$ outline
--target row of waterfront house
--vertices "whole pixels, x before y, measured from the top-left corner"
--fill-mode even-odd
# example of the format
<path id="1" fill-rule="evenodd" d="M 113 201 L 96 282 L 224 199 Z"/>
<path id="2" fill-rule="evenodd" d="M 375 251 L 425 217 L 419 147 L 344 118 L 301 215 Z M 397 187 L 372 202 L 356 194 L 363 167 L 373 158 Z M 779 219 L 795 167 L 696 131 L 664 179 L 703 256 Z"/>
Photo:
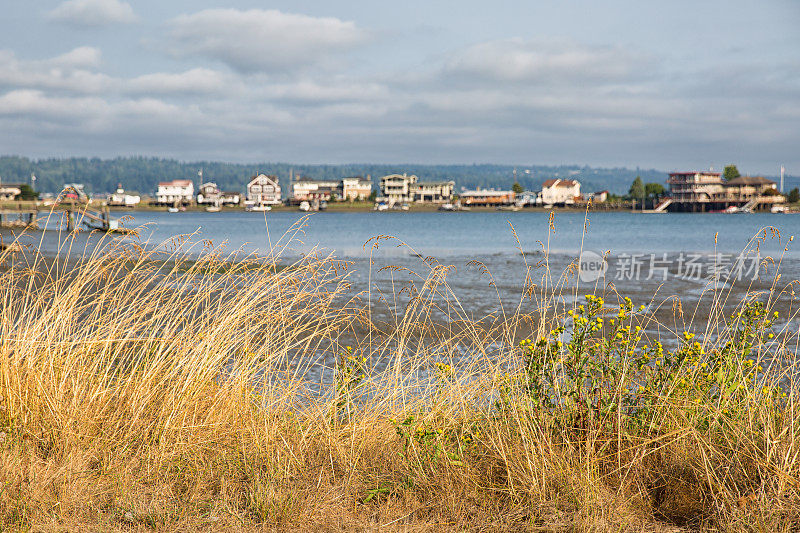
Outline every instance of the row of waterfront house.
<path id="1" fill-rule="evenodd" d="M 242 206 L 255 209 L 284 204 L 297 205 L 307 202 L 318 205 L 323 202 L 373 200 L 377 203 L 392 207 L 415 203 L 450 204 L 456 199 L 461 206 L 522 206 L 526 205 L 565 206 L 582 204 L 591 199 L 595 204 L 607 201 L 609 191 L 581 194 L 581 182 L 575 179 L 552 178 L 544 181 L 540 191 L 516 192 L 512 190 L 482 189 L 457 191 L 454 180 L 438 181 L 421 181 L 416 175 L 404 173 L 383 176 L 378 181 L 378 188 L 374 191 L 371 177 L 352 176 L 334 180 L 317 180 L 304 177 L 292 179 L 290 195 L 284 198 L 278 176 L 259 174 L 250 178 L 246 186 L 246 192 L 221 190 L 214 181 L 201 182 L 196 191 L 193 180 L 183 179 L 159 182 L 155 200 L 157 204 L 168 206 L 188 205 L 193 203 L 209 206 Z M 718 172 L 671 172 L 668 179 L 669 195 L 656 208 L 660 210 L 705 211 L 735 207 L 766 208 L 785 202 L 785 198 L 776 190 L 776 183 L 766 178 L 745 176 L 725 181 Z M 118 205 L 131 205 L 129 200 L 118 200 Z"/>
<path id="2" fill-rule="evenodd" d="M 187 205 L 195 202 L 200 205 L 215 206 L 236 206 L 243 205 L 247 208 L 259 208 L 285 204 L 278 176 L 259 174 L 250 178 L 246 186 L 246 192 L 243 196 L 239 191 L 223 191 L 212 181 L 201 183 L 195 196 L 194 184 L 192 180 L 182 179 L 160 182 L 156 194 L 156 203 L 162 205 Z M 365 200 L 370 196 L 372 188 L 371 179 L 358 176 L 344 178 L 337 180 L 314 180 L 307 178 L 300 178 L 292 182 L 293 195 L 285 202 L 322 201 L 330 201 L 337 200 L 346 201 Z"/>
<path id="3" fill-rule="evenodd" d="M 193 180 L 183 179 L 159 182 L 156 194 L 156 203 L 164 206 L 187 205 L 195 202 L 200 205 L 258 207 L 284 204 L 295 205 L 305 202 L 363 201 L 373 197 L 372 181 L 370 177 L 353 176 L 335 180 L 316 180 L 304 177 L 292 181 L 291 195 L 284 200 L 278 176 L 260 174 L 251 178 L 246 186 L 246 192 L 243 196 L 239 191 L 223 191 L 212 181 L 201 183 L 196 192 Z M 520 204 L 567 205 L 582 202 L 580 184 L 577 180 L 565 179 L 551 179 L 544 182 L 541 191 L 518 194 L 511 190 L 482 189 L 461 191 L 456 195 L 463 206 L 498 206 Z M 379 190 L 374 193 L 375 203 L 384 203 L 390 206 L 414 203 L 451 204 L 456 194 L 454 181 L 420 181 L 417 176 L 404 173 L 384 176 L 379 179 Z M 608 193 L 604 191 L 593 195 L 596 201 L 604 201 Z"/>

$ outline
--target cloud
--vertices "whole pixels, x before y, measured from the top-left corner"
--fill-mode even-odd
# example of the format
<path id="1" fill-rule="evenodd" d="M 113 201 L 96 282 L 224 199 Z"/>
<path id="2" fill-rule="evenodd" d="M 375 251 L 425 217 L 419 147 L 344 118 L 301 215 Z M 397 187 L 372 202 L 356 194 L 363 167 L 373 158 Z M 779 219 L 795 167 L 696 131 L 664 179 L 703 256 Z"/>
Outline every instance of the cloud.
<path id="1" fill-rule="evenodd" d="M 139 92 L 155 94 L 182 93 L 192 93 L 205 94 L 222 92 L 226 87 L 231 88 L 232 82 L 226 83 L 226 76 L 217 71 L 204 68 L 196 68 L 179 73 L 155 73 L 138 76 L 127 82 L 127 90 L 131 92 Z"/>
<path id="2" fill-rule="evenodd" d="M 49 122 L 54 121 L 64 120 L 71 124 L 73 120 L 79 119 L 83 121 L 90 120 L 105 112 L 109 105 L 103 99 L 82 97 L 78 98 L 50 96 L 41 91 L 35 90 L 14 90 L 0 96 L 0 116 L 35 117 Z"/>
<path id="3" fill-rule="evenodd" d="M 73 68 L 96 68 L 100 66 L 102 53 L 99 49 L 92 47 L 85 46 L 76 48 L 66 53 L 49 60 L 51 64 L 58 66 Z"/>
<path id="4" fill-rule="evenodd" d="M 118 85 L 118 80 L 95 70 L 101 63 L 101 53 L 99 49 L 88 47 L 80 47 L 59 56 L 47 59 L 26 61 L 18 59 L 12 51 L 0 49 L 0 87 L 5 86 L 16 89 L 45 89 L 84 93 L 98 93 L 115 89 Z"/>
<path id="5" fill-rule="evenodd" d="M 269 10 L 208 9 L 192 14 L 182 15 L 170 21 L 171 37 L 174 43 L 173 52 L 180 56 L 197 56 L 219 60 L 242 72 L 262 72 L 288 71 L 325 61 L 335 53 L 351 49 L 366 39 L 366 32 L 356 27 L 355 23 L 329 17 L 321 18 Z"/>
<path id="6" fill-rule="evenodd" d="M 605 81 L 610 82 L 628 79 L 639 72 L 646 62 L 644 58 L 616 46 L 588 46 L 575 43 L 544 40 L 527 41 L 518 38 L 475 44 L 455 54 L 445 65 L 445 73 L 478 81 L 545 83 L 584 80 Z"/>
<path id="7" fill-rule="evenodd" d="M 100 27 L 115 23 L 132 23 L 138 20 L 129 3 L 118 0 L 67 0 L 48 13 L 50 19 L 79 27 Z"/>

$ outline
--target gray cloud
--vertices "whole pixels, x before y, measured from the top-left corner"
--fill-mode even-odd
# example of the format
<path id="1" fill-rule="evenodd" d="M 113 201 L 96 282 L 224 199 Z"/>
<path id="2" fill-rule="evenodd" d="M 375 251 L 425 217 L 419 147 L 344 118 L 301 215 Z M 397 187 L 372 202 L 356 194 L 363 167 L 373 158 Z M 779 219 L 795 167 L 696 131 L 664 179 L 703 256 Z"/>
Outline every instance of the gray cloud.
<path id="1" fill-rule="evenodd" d="M 255 160 L 472 162 L 476 161 L 585 162 L 596 164 L 638 164 L 668 168 L 685 165 L 703 167 L 721 162 L 747 159 L 751 165 L 768 165 L 793 149 L 800 104 L 790 96 L 800 89 L 796 70 L 776 63 L 749 70 L 749 81 L 736 89 L 712 90 L 732 69 L 699 69 L 681 77 L 662 70 L 661 63 L 627 51 L 615 58 L 611 48 L 571 45 L 529 53 L 530 43 L 514 40 L 473 45 L 452 53 L 437 64 L 415 69 L 413 77 L 400 72 L 331 75 L 313 68 L 280 77 L 259 71 L 193 68 L 171 72 L 152 72 L 126 78 L 104 74 L 101 50 L 84 46 L 50 59 L 22 60 L 9 50 L 0 51 L 0 128 L 16 132 L 5 148 L 33 155 L 30 147 L 52 150 L 93 154 L 145 153 L 165 156 Z M 499 49 L 521 55 L 504 66 L 491 64 Z M 755 82 L 776 72 L 786 72 L 777 84 Z M 589 68 L 593 61 L 608 68 Z"/>
<path id="2" fill-rule="evenodd" d="M 100 50 L 94 47 L 82 46 L 74 49 L 66 53 L 49 60 L 48 63 L 54 66 L 73 68 L 96 68 L 100 66 L 102 54 Z"/>
<path id="3" fill-rule="evenodd" d="M 11 50 L 0 50 L 0 87 L 4 86 L 14 89 L 47 89 L 61 92 L 98 93 L 115 89 L 119 81 L 103 73 L 96 72 L 101 63 L 101 53 L 99 49 L 88 47 L 80 47 L 56 57 L 42 60 L 19 60 Z"/>
<path id="4" fill-rule="evenodd" d="M 647 62 L 644 57 L 615 46 L 587 46 L 572 42 L 539 39 L 530 41 L 516 38 L 475 44 L 457 53 L 449 59 L 444 69 L 447 74 L 469 78 L 475 81 L 540 83 L 548 85 L 554 82 L 573 81 L 602 81 L 609 82 L 627 80 L 640 73 L 641 69 Z"/>
<path id="5" fill-rule="evenodd" d="M 118 0 L 67 0 L 48 13 L 50 19 L 79 27 L 98 27 L 116 23 L 134 23 L 138 19 L 129 3 Z"/>
<path id="6" fill-rule="evenodd" d="M 205 68 L 196 68 L 178 73 L 167 73 L 161 72 L 142 75 L 129 80 L 126 84 L 125 91 L 137 93 L 156 94 L 225 94 L 229 95 L 234 91 L 230 90 L 240 81 L 217 71 Z"/>
<path id="7" fill-rule="evenodd" d="M 179 16 L 170 22 L 173 52 L 180 56 L 197 56 L 219 60 L 242 72 L 264 72 L 287 71 L 319 63 L 336 53 L 350 49 L 364 41 L 368 35 L 353 23 L 334 18 L 320 18 L 269 10 L 208 9 L 197 13 Z"/>

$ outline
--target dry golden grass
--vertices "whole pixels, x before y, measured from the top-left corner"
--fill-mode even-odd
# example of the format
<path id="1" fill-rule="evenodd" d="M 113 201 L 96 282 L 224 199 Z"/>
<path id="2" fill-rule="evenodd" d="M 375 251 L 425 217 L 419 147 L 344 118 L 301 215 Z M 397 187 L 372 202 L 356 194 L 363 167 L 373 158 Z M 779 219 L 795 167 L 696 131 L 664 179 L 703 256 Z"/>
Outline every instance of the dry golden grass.
<path id="1" fill-rule="evenodd" d="M 377 295 L 353 294 L 344 263 L 317 256 L 278 269 L 276 259 L 231 258 L 209 248 L 195 261 L 175 246 L 172 254 L 119 245 L 89 250 L 79 262 L 5 252 L 0 285 L 0 528 L 11 531 L 380 530 L 682 531 L 694 529 L 736 531 L 792 531 L 800 528 L 800 422 L 793 359 L 795 335 L 785 327 L 772 343 L 757 337 L 751 356 L 771 363 L 755 384 L 746 382 L 747 369 L 734 369 L 726 382 L 744 386 L 727 397 L 680 386 L 678 379 L 702 380 L 698 365 L 675 366 L 669 381 L 648 395 L 631 392 L 627 378 L 586 390 L 587 407 L 561 400 L 549 408 L 518 380 L 525 377 L 523 337 L 550 345 L 549 331 L 569 320 L 561 294 L 572 291 L 568 272 L 559 277 L 532 269 L 522 297 L 533 313 L 518 306 L 478 323 L 470 320 L 447 284 L 448 267 L 430 261 L 391 324 L 372 323 L 369 301 Z M 703 353 L 714 353 L 741 325 L 717 312 L 714 334 L 703 339 Z M 326 361 L 337 368 L 334 382 L 322 383 L 313 371 Z M 633 408 L 589 399 L 604 396 L 639 401 Z M 650 324 L 653 316 L 631 312 L 630 323 Z M 765 402 L 764 385 L 782 393 Z M 619 362 L 620 372 L 635 372 L 629 360 Z"/>

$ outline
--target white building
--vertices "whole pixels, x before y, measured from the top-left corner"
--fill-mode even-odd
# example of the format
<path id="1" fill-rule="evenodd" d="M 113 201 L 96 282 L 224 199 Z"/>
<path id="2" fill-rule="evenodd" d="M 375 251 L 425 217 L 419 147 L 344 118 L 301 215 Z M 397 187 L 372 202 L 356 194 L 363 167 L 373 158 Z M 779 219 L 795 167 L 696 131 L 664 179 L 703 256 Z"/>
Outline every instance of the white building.
<path id="1" fill-rule="evenodd" d="M 108 205 L 112 206 L 131 207 L 138 205 L 140 202 L 140 196 L 126 194 L 124 189 L 120 183 L 114 194 L 110 195 L 108 202 Z"/>
<path id="2" fill-rule="evenodd" d="M 218 186 L 215 182 L 207 182 L 200 185 L 197 196 L 197 203 L 202 205 L 203 204 L 219 206 L 221 199 L 221 193 Z"/>
<path id="3" fill-rule="evenodd" d="M 21 192 L 21 185 L 17 184 L 0 184 L 0 201 L 13 201 Z"/>
<path id="4" fill-rule="evenodd" d="M 577 180 L 561 179 L 556 178 L 545 181 L 542 186 L 541 200 L 543 204 L 548 205 L 561 204 L 563 205 L 574 204 L 576 200 L 580 198 L 580 184 Z"/>
<path id="5" fill-rule="evenodd" d="M 420 182 L 416 175 L 408 175 L 404 173 L 388 175 L 381 178 L 380 182 L 381 194 L 383 200 L 387 201 L 390 205 L 395 203 L 416 202 L 449 203 L 452 199 L 455 183 L 451 181 L 431 182 Z"/>
<path id="6" fill-rule="evenodd" d="M 262 206 L 277 205 L 281 204 L 281 188 L 277 176 L 269 176 L 262 174 L 252 177 L 247 186 L 247 191 L 246 204 L 250 206 Z"/>
<path id="7" fill-rule="evenodd" d="M 292 183 L 292 193 L 294 201 L 324 200 L 326 201 L 331 200 L 333 195 L 338 193 L 339 182 L 328 180 L 315 180 L 303 177 Z"/>
<path id="8" fill-rule="evenodd" d="M 194 186 L 192 181 L 187 179 L 178 179 L 173 181 L 159 182 L 156 197 L 157 203 L 167 205 L 172 205 L 177 203 L 182 204 L 191 204 L 194 197 Z"/>
<path id="9" fill-rule="evenodd" d="M 390 204 L 408 202 L 414 201 L 414 191 L 411 187 L 418 182 L 418 177 L 414 175 L 409 176 L 405 174 L 394 174 L 385 176 L 380 179 L 381 196 Z"/>
<path id="10" fill-rule="evenodd" d="M 364 200 L 368 198 L 372 192 L 372 182 L 369 176 L 365 180 L 360 176 L 342 178 L 340 185 L 340 198 L 343 200 Z"/>
<path id="11" fill-rule="evenodd" d="M 418 182 L 412 188 L 414 195 L 414 201 L 418 202 L 437 203 L 448 203 L 452 201 L 453 195 L 453 190 L 455 185 L 454 181 L 442 181 L 440 182 Z"/>
<path id="12" fill-rule="evenodd" d="M 240 204 L 241 200 L 241 193 L 237 191 L 224 191 L 220 193 L 220 203 L 225 206 L 236 206 Z"/>

